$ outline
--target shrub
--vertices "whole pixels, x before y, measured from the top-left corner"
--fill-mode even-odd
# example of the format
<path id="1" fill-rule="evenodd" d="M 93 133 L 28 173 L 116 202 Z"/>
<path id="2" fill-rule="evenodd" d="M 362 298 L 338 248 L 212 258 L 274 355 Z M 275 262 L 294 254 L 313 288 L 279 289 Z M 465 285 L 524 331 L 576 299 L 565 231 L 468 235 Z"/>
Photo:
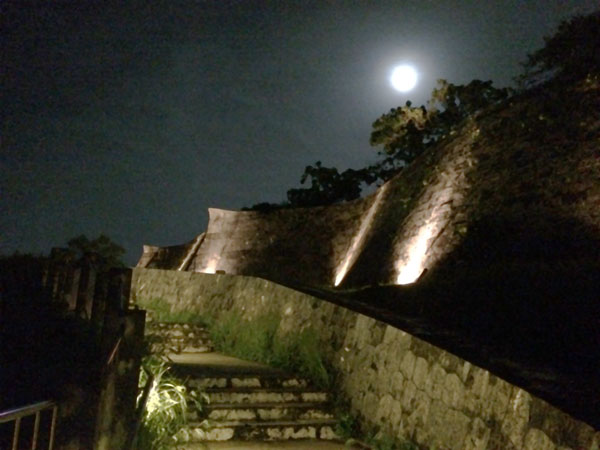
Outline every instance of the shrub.
<path id="1" fill-rule="evenodd" d="M 201 396 L 196 391 L 188 391 L 181 381 L 175 377 L 168 374 L 169 367 L 165 361 L 159 357 L 151 355 L 145 358 L 143 362 L 143 369 L 140 373 L 139 385 L 141 390 L 138 399 L 138 408 L 143 394 L 143 389 L 150 378 L 152 384 L 145 405 L 141 427 L 137 436 L 137 448 L 147 450 L 165 450 L 172 447 L 176 440 L 176 435 L 187 423 L 188 404 L 193 403 L 200 413 L 204 407 Z"/>
<path id="2" fill-rule="evenodd" d="M 317 386 L 325 388 L 330 385 L 331 377 L 323 361 L 318 337 L 314 330 L 308 328 L 298 332 L 290 332 L 284 335 L 278 335 L 280 320 L 275 314 L 267 314 L 256 318 L 250 321 L 243 320 L 240 314 L 234 311 L 230 311 L 221 315 L 218 320 L 210 320 L 208 326 L 214 346 L 220 352 L 241 358 L 260 362 L 292 372 L 297 373 L 313 381 Z"/>

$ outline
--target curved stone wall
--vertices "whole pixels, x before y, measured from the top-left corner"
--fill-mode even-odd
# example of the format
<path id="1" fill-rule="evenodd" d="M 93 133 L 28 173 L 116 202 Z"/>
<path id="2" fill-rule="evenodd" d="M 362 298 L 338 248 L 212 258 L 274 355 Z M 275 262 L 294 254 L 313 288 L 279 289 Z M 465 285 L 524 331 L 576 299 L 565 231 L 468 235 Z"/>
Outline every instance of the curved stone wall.
<path id="1" fill-rule="evenodd" d="M 404 284 L 414 282 L 427 268 L 429 275 L 439 267 L 479 268 L 491 261 L 526 261 L 535 264 L 559 264 L 566 260 L 577 260 L 585 269 L 586 261 L 600 261 L 600 148 L 600 88 L 593 84 L 587 84 L 561 94 L 538 92 L 524 94 L 472 118 L 440 146 L 423 155 L 396 177 L 366 198 L 333 206 L 302 209 L 286 209 L 270 212 L 239 212 L 211 209 L 206 237 L 191 261 L 188 270 L 210 273 L 221 271 L 232 274 L 259 276 L 289 284 L 350 288 L 386 284 Z M 556 107 L 566 101 L 579 107 L 568 109 Z M 177 259 L 172 268 L 183 262 Z"/>
<path id="2" fill-rule="evenodd" d="M 310 327 L 318 333 L 322 348 L 329 364 L 339 375 L 336 385 L 339 394 L 350 402 L 353 413 L 366 424 L 398 438 L 411 440 L 425 448 L 463 449 L 590 450 L 597 449 L 600 442 L 600 432 L 568 415 L 539 398 L 477 366 L 394 327 L 345 308 L 259 278 L 143 269 L 135 269 L 132 282 L 132 299 L 141 307 L 160 304 L 175 313 L 186 311 L 216 317 L 230 310 L 236 311 L 247 321 L 268 313 L 280 316 L 279 333 Z"/>

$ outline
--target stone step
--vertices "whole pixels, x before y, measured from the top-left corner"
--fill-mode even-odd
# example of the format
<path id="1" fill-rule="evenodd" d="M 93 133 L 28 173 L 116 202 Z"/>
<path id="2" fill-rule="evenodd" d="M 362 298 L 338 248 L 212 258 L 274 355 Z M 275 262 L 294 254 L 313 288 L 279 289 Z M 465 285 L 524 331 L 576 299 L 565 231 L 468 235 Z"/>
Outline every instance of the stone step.
<path id="1" fill-rule="evenodd" d="M 240 387 L 226 389 L 212 388 L 204 389 L 203 392 L 208 399 L 208 404 L 221 404 L 225 403 L 239 405 L 270 403 L 329 403 L 329 396 L 327 392 L 302 388 L 248 388 Z"/>
<path id="2" fill-rule="evenodd" d="M 151 322 L 146 328 L 145 333 L 146 339 L 151 345 L 151 351 L 154 353 L 199 353 L 212 352 L 214 348 L 208 331 L 203 326 L 177 323 Z"/>
<path id="3" fill-rule="evenodd" d="M 153 340 L 149 339 L 152 353 L 173 353 L 177 354 L 184 353 L 206 353 L 214 351 L 214 348 L 210 342 L 189 342 L 177 340 L 170 340 L 166 341 L 162 340 Z"/>
<path id="4" fill-rule="evenodd" d="M 191 370 L 188 368 L 181 368 L 177 366 L 173 366 L 173 373 L 187 380 L 187 384 L 189 387 L 203 390 L 219 388 L 219 389 L 236 388 L 308 388 L 310 383 L 305 379 L 289 376 L 282 376 L 278 374 L 241 374 L 236 376 L 235 374 L 223 374 L 222 376 L 206 377 L 197 374 L 197 370 Z"/>
<path id="5" fill-rule="evenodd" d="M 356 446 L 349 444 L 348 445 L 342 442 L 311 439 L 296 439 L 298 440 L 278 441 L 254 441 L 241 441 L 237 440 L 205 442 L 196 443 L 192 442 L 185 444 L 173 446 L 173 450 L 235 450 L 239 449 L 248 450 L 279 450 L 283 449 L 306 450 L 347 450 L 351 449 L 362 450 L 369 448 L 365 446 Z"/>
<path id="6" fill-rule="evenodd" d="M 328 405 L 322 403 L 300 402 L 298 403 L 259 403 L 240 406 L 226 403 L 222 404 L 209 404 L 204 406 L 204 412 L 208 414 L 208 421 L 223 421 L 240 420 L 259 421 L 282 420 L 300 420 L 323 419 L 334 419 L 333 415 L 329 410 Z M 198 415 L 193 412 L 189 415 L 189 420 L 194 420 L 198 419 Z"/>
<path id="7" fill-rule="evenodd" d="M 233 441 L 253 442 L 270 442 L 277 448 L 277 442 L 300 439 L 309 442 L 338 439 L 334 431 L 337 422 L 330 410 L 329 394 L 313 386 L 305 379 L 262 364 L 220 354 L 195 352 L 185 353 L 175 352 L 166 356 L 171 360 L 171 372 L 184 381 L 188 389 L 201 392 L 207 400 L 201 412 L 191 406 L 188 415 L 188 425 L 177 434 L 177 448 L 188 443 Z"/>
<path id="8" fill-rule="evenodd" d="M 191 332 L 195 333 L 199 335 L 209 336 L 209 332 L 204 326 L 184 323 L 168 322 L 147 322 L 146 327 L 146 332 L 152 331 L 153 332 L 159 332 L 165 334 L 184 335 Z"/>
<path id="9" fill-rule="evenodd" d="M 251 441 L 283 441 L 293 439 L 312 439 L 333 440 L 338 438 L 334 430 L 337 421 L 330 419 L 312 419 L 310 420 L 295 420 L 291 421 L 285 420 L 261 421 L 229 421 L 209 422 L 208 427 L 205 423 L 191 422 L 177 436 L 178 442 L 225 441 L 232 440 Z"/>
<path id="10" fill-rule="evenodd" d="M 147 340 L 150 344 L 150 349 L 152 353 L 169 353 L 173 354 L 190 353 L 206 353 L 213 352 L 214 350 L 211 342 L 193 342 L 182 340 L 176 340 L 148 339 Z"/>

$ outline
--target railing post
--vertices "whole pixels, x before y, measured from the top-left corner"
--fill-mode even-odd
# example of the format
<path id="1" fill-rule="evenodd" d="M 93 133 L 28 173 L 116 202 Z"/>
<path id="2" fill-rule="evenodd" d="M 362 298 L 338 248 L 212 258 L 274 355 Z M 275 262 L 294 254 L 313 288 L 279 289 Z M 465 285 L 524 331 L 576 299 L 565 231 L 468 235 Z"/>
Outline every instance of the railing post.
<path id="1" fill-rule="evenodd" d="M 52 414 L 52 418 L 50 432 L 50 438 L 49 449 L 47 450 L 53 450 L 54 444 L 55 432 L 57 416 L 58 408 L 56 405 L 53 408 Z"/>
<path id="2" fill-rule="evenodd" d="M 17 450 L 17 448 L 19 437 L 20 429 L 21 417 L 18 417 L 15 421 L 15 426 L 14 430 L 12 446 L 12 450 Z"/>
<path id="3" fill-rule="evenodd" d="M 37 411 L 35 415 L 34 432 L 33 431 L 32 445 L 31 450 L 36 450 L 39 431 L 40 415 L 40 411 Z"/>
<path id="4" fill-rule="evenodd" d="M 40 432 L 41 414 L 45 411 L 52 409 L 52 421 L 50 427 L 49 448 L 47 449 L 52 450 L 54 443 L 58 407 L 53 401 L 43 401 L 14 409 L 0 412 L 0 424 L 14 422 L 14 428 L 11 449 L 16 450 L 24 447 L 19 445 L 19 439 L 21 436 L 21 424 L 24 417 L 35 415 L 35 419 L 31 444 L 31 449 L 34 450 L 38 447 L 38 440 Z"/>

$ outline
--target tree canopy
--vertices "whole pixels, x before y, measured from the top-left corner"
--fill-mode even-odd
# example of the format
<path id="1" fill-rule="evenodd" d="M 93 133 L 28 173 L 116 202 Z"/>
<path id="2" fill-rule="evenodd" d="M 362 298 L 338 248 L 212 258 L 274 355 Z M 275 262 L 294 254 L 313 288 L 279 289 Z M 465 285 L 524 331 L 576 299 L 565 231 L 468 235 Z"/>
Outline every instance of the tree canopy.
<path id="1" fill-rule="evenodd" d="M 125 267 L 122 258 L 125 253 L 125 249 L 105 235 L 101 234 L 96 238 L 91 240 L 86 236 L 82 234 L 69 240 L 66 248 L 54 248 L 49 257 L 51 261 L 59 263 L 74 264 L 78 264 L 86 261 L 94 265 L 99 272 L 105 272 L 114 267 Z"/>
<path id="2" fill-rule="evenodd" d="M 340 173 L 336 167 L 324 167 L 320 161 L 306 167 L 300 180 L 301 184 L 310 184 L 305 188 L 294 188 L 287 191 L 287 203 L 276 205 L 265 203 L 255 205 L 249 209 L 260 210 L 278 209 L 284 207 L 306 207 L 333 204 L 358 198 L 365 186 L 375 183 L 379 185 L 390 179 L 427 149 L 452 133 L 467 116 L 493 103 L 507 98 L 510 93 L 509 89 L 498 89 L 492 86 L 492 81 L 474 80 L 466 85 L 455 85 L 439 79 L 437 86 L 433 91 L 427 106 L 413 107 L 410 101 L 404 106 L 392 109 L 374 122 L 370 140 L 371 146 L 382 147 L 379 151 L 381 159 L 372 165 L 359 169 L 348 169 Z"/>
<path id="3" fill-rule="evenodd" d="M 390 169 L 392 173 L 385 172 L 381 178 L 385 181 L 395 171 L 390 167 L 393 163 L 399 169 L 410 163 L 428 148 L 436 144 L 442 139 L 449 135 L 470 115 L 483 108 L 508 97 L 511 92 L 508 88 L 499 89 L 492 86 L 492 81 L 473 80 L 466 85 L 456 85 L 449 83 L 445 80 L 438 80 L 437 87 L 433 90 L 427 106 L 413 107 L 410 101 L 405 106 L 394 108 L 377 119 L 373 124 L 373 130 L 370 137 L 371 146 L 383 146 L 382 154 L 391 157 L 393 161 L 382 161 Z"/>
<path id="4" fill-rule="evenodd" d="M 104 271 L 114 267 L 125 267 L 122 258 L 126 250 L 112 240 L 107 236 L 101 233 L 97 238 L 90 240 L 83 234 L 69 240 L 67 244 L 70 252 L 74 260 L 80 260 L 87 258 L 94 263 L 99 271 Z"/>
<path id="5" fill-rule="evenodd" d="M 409 102 L 384 114 L 374 121 L 369 144 L 379 148 L 380 161 L 360 169 L 348 169 L 340 173 L 335 167 L 323 167 L 320 161 L 306 167 L 300 181 L 301 185 L 308 184 L 307 188 L 294 188 L 287 191 L 287 201 L 280 204 L 260 203 L 249 209 L 263 210 L 324 205 L 352 200 L 359 197 L 364 187 L 375 183 L 379 185 L 393 177 L 425 151 L 456 132 L 466 118 L 478 111 L 510 97 L 513 93 L 510 88 L 494 88 L 492 81 L 474 80 L 464 85 L 457 85 L 439 79 L 427 104 L 415 107 Z M 571 81 L 600 74 L 600 11 L 584 16 L 577 16 L 562 22 L 553 36 L 545 38 L 545 46 L 529 55 L 524 67 L 524 72 L 518 79 L 524 89 L 548 80 Z"/>
<path id="6" fill-rule="evenodd" d="M 600 10 L 585 16 L 576 16 L 568 20 L 561 22 L 556 33 L 550 37 L 546 37 L 544 47 L 528 55 L 527 61 L 523 64 L 525 71 L 518 79 L 524 87 L 550 80 L 559 80 L 570 81 L 585 78 L 588 74 L 600 74 Z"/>

